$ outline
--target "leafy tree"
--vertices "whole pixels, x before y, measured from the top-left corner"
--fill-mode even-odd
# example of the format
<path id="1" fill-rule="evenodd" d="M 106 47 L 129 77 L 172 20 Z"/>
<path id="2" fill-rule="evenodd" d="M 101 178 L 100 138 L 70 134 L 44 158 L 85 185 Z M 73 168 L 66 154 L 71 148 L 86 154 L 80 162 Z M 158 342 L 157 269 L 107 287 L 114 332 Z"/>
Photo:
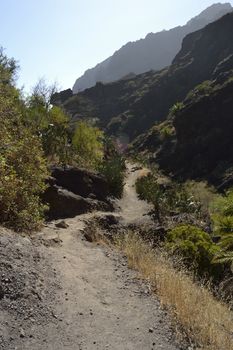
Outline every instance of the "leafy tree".
<path id="1" fill-rule="evenodd" d="M 70 153 L 70 135 L 69 118 L 60 107 L 52 106 L 50 102 L 52 96 L 56 90 L 56 85 L 46 85 L 45 81 L 42 79 L 34 87 L 32 95 L 28 98 L 27 103 L 28 108 L 26 117 L 31 126 L 37 134 L 41 136 L 44 151 L 50 162 L 56 162 L 64 164 L 69 163 Z"/>
<path id="2" fill-rule="evenodd" d="M 32 129 L 26 125 L 23 117 L 26 113 L 26 108 L 18 90 L 14 86 L 14 80 L 17 66 L 14 60 L 7 58 L 1 50 L 0 55 L 0 121 L 1 125 L 0 134 L 0 222 L 17 230 L 28 230 L 35 229 L 40 225 L 45 207 L 43 205 L 40 200 L 40 195 L 45 188 L 44 180 L 47 175 L 46 165 L 43 156 L 40 138 L 34 134 Z"/>
<path id="3" fill-rule="evenodd" d="M 103 132 L 96 127 L 94 127 L 83 121 L 79 121 L 77 124 L 72 140 L 72 145 L 76 160 L 78 164 L 85 166 L 94 168 L 102 161 L 104 148 L 103 145 Z"/>
<path id="4" fill-rule="evenodd" d="M 140 198 L 149 202 L 153 204 L 154 210 L 154 216 L 156 220 L 161 223 L 171 211 L 177 213 L 191 213 L 197 215 L 200 213 L 201 203 L 197 200 L 196 200 L 192 194 L 188 192 L 185 186 L 181 184 L 173 182 L 165 186 L 158 183 L 156 176 L 154 174 L 150 174 L 146 176 L 138 179 L 136 183 L 136 189 L 138 194 Z"/>
<path id="5" fill-rule="evenodd" d="M 98 168 L 99 172 L 106 178 L 108 185 L 109 193 L 113 196 L 119 198 L 122 196 L 124 184 L 124 180 L 125 162 L 124 158 L 119 154 L 112 154 L 111 157 L 108 157 L 103 160 L 100 164 Z"/>

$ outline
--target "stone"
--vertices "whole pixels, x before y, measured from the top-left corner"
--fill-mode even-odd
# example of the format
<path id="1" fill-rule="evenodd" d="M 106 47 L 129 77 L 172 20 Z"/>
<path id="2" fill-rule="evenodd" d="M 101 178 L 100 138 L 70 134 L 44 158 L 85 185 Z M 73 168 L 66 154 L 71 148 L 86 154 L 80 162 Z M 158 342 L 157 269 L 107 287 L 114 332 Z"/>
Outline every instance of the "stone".
<path id="1" fill-rule="evenodd" d="M 65 229 L 69 227 L 69 225 L 63 220 L 55 224 L 56 227 Z"/>
<path id="2" fill-rule="evenodd" d="M 25 337 L 25 332 L 21 327 L 20 332 L 20 337 L 23 338 Z"/>

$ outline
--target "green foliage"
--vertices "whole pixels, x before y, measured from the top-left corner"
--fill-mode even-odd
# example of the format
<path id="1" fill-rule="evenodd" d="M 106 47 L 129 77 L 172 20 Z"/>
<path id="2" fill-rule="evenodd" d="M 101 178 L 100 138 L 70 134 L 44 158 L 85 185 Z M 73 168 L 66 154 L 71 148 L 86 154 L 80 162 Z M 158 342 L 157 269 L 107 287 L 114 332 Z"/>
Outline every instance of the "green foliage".
<path id="1" fill-rule="evenodd" d="M 109 192 L 113 197 L 119 198 L 122 196 L 124 184 L 124 180 L 125 162 L 124 158 L 120 155 L 116 153 L 114 154 L 113 154 L 109 157 L 104 159 L 98 168 L 99 172 L 106 178 L 108 184 Z"/>
<path id="2" fill-rule="evenodd" d="M 152 174 L 150 174 L 147 176 L 139 178 L 136 182 L 136 190 L 139 195 L 139 198 L 147 201 L 153 204 L 154 208 L 154 215 L 156 219 L 160 222 L 161 222 L 163 217 L 165 214 L 164 197 L 164 191 L 163 191 L 161 186 L 159 186 L 156 180 Z"/>
<path id="3" fill-rule="evenodd" d="M 177 102 L 170 108 L 169 113 L 169 115 L 173 116 L 174 114 L 174 116 L 180 111 L 184 108 L 184 103 L 182 102 Z"/>
<path id="4" fill-rule="evenodd" d="M 212 212 L 212 218 L 214 229 L 214 235 L 219 239 L 218 246 L 220 247 L 220 251 L 215 258 L 214 261 L 226 261 L 233 264 L 233 188 L 227 192 L 225 196 L 219 196 L 212 204 L 211 210 Z"/>
<path id="5" fill-rule="evenodd" d="M 113 197 L 119 198 L 122 196 L 124 184 L 125 168 L 126 170 L 125 164 L 125 160 L 123 156 L 117 151 L 116 146 L 112 139 L 106 135 L 103 140 L 104 148 L 104 156 L 102 160 L 98 165 L 97 169 L 105 178 L 108 184 L 108 188 L 110 195 L 115 196 Z"/>
<path id="6" fill-rule="evenodd" d="M 161 140 L 163 141 L 171 137 L 174 133 L 174 128 L 172 124 L 168 122 L 164 122 L 160 124 L 155 127 L 156 128 L 157 128 L 160 134 Z"/>
<path id="7" fill-rule="evenodd" d="M 15 78 L 16 72 L 18 67 L 16 62 L 13 58 L 9 59 L 4 53 L 4 52 L 3 48 L 0 48 L 0 84 L 5 86 L 13 84 Z"/>
<path id="8" fill-rule="evenodd" d="M 103 143 L 103 132 L 96 127 L 94 127 L 83 121 L 78 121 L 72 140 L 72 144 L 74 152 L 76 156 L 76 160 L 78 164 L 84 166 L 92 168 L 96 168 L 101 161 L 102 161 L 104 148 Z"/>
<path id="9" fill-rule="evenodd" d="M 26 124 L 23 117 L 26 113 L 26 109 L 18 91 L 13 85 L 16 66 L 13 60 L 8 60 L 1 51 L 0 56 L 0 125 L 1 123 L 0 135 L 0 222 L 17 230 L 29 230 L 36 229 L 40 224 L 43 217 L 43 213 L 45 208 L 40 201 L 40 195 L 45 188 L 44 180 L 47 175 L 46 165 L 43 156 L 40 138 L 34 134 L 32 129 Z"/>
<path id="10" fill-rule="evenodd" d="M 50 105 L 51 96 L 56 92 L 56 85 L 47 86 L 44 80 L 40 80 L 34 88 L 32 95 L 27 99 L 27 113 L 25 117 L 26 122 L 33 128 L 34 132 L 41 136 L 44 153 L 48 158 L 50 162 L 54 162 L 64 164 L 68 163 L 71 159 L 70 136 L 69 118 L 60 107 Z"/>
<path id="11" fill-rule="evenodd" d="M 209 95 L 213 90 L 212 83 L 211 81 L 207 80 L 197 86 L 191 91 L 189 93 L 187 97 L 192 99 L 199 96 Z"/>
<path id="12" fill-rule="evenodd" d="M 200 202 L 193 197 L 186 189 L 183 185 L 176 183 L 171 183 L 167 185 L 159 185 L 157 179 L 152 173 L 147 176 L 138 179 L 136 183 L 136 189 L 138 194 L 140 198 L 149 202 L 153 204 L 154 208 L 154 215 L 156 219 L 160 222 L 166 219 L 166 215 L 170 215 L 170 212 L 183 213 L 199 213 L 201 207 Z"/>
<path id="13" fill-rule="evenodd" d="M 211 203 L 218 198 L 218 196 L 214 188 L 208 185 L 206 182 L 202 181 L 196 182 L 198 181 L 188 180 L 184 185 L 184 187 L 187 193 L 197 202 L 199 202 L 203 211 L 208 212 Z"/>
<path id="14" fill-rule="evenodd" d="M 198 228 L 194 226 L 188 225 L 182 225 L 176 227 L 169 232 L 166 239 L 166 248 L 171 252 L 181 256 L 186 266 L 194 268 L 198 275 L 202 275 L 209 274 L 213 276 L 217 277 L 221 270 L 220 266 L 211 264 L 214 257 L 219 251 L 219 247 L 213 243 L 209 235 L 205 232 Z"/>

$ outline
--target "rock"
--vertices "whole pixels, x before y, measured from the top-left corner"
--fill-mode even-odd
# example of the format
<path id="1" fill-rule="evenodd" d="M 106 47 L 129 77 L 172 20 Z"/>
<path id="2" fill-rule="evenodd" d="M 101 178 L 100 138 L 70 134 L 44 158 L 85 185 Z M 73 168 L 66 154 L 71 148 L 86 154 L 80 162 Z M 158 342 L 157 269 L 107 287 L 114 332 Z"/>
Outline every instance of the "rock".
<path id="1" fill-rule="evenodd" d="M 153 328 L 149 328 L 149 333 L 153 333 L 154 332 Z"/>
<path id="2" fill-rule="evenodd" d="M 106 181 L 102 176 L 84 169 L 77 168 L 73 167 L 69 167 L 65 169 L 58 167 L 53 167 L 52 170 L 52 176 L 55 180 L 56 185 L 85 198 L 88 197 L 90 198 L 90 195 L 92 195 L 92 200 L 95 195 L 95 199 L 101 200 L 105 200 L 109 194 L 108 189 L 108 185 Z"/>
<path id="3" fill-rule="evenodd" d="M 0 287 L 0 299 L 3 299 L 5 294 L 3 289 L 1 285 Z"/>
<path id="4" fill-rule="evenodd" d="M 96 195 L 92 193 L 91 193 L 87 196 L 92 199 L 96 199 Z"/>
<path id="5" fill-rule="evenodd" d="M 84 238 L 87 239 L 85 240 L 91 243 L 94 241 L 94 238 L 91 232 L 85 232 L 84 234 Z"/>
<path id="6" fill-rule="evenodd" d="M 142 166 L 136 166 L 132 168 L 132 172 L 135 172 L 142 169 Z"/>
<path id="7" fill-rule="evenodd" d="M 121 218 L 111 214 L 106 214 L 108 215 L 100 216 L 102 217 L 98 218 L 98 222 L 103 228 L 107 229 L 111 226 L 116 225 L 119 223 L 120 219 Z"/>
<path id="8" fill-rule="evenodd" d="M 75 216 L 89 212 L 93 210 L 100 210 L 107 211 L 112 210 L 112 205 L 106 202 L 94 200 L 77 195 L 56 185 L 48 187 L 43 196 L 43 201 L 49 204 L 49 210 L 47 213 L 48 219 L 62 219 L 75 217 Z"/>
<path id="9" fill-rule="evenodd" d="M 73 93 L 71 89 L 68 89 L 64 90 L 62 92 L 53 94 L 51 98 L 51 103 L 53 104 L 60 105 L 67 100 L 67 99 L 72 97 L 73 95 Z"/>
<path id="10" fill-rule="evenodd" d="M 107 198 L 109 194 L 108 189 L 108 184 L 102 176 L 89 171 L 77 168 L 71 167 L 64 169 L 60 167 L 52 167 L 52 176 L 48 178 L 47 182 L 49 186 L 42 197 L 43 201 L 49 205 L 48 219 L 61 219 L 70 218 L 94 210 L 109 211 L 113 210 L 113 206 Z M 66 228 L 62 223 L 62 228 Z"/>
<path id="11" fill-rule="evenodd" d="M 20 329 L 20 338 L 24 338 L 25 336 L 25 331 L 22 329 Z"/>
<path id="12" fill-rule="evenodd" d="M 69 227 L 69 225 L 63 220 L 55 224 L 56 227 L 65 229 Z"/>

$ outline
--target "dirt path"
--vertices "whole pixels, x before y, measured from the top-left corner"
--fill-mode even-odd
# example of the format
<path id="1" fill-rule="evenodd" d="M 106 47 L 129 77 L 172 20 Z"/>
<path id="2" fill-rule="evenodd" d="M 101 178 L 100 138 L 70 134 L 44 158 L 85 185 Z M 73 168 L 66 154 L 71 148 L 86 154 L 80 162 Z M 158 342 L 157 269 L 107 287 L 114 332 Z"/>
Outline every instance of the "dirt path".
<path id="1" fill-rule="evenodd" d="M 54 223 L 49 224 L 44 230 L 40 237 L 46 237 L 47 242 L 56 242 L 53 246 L 41 248 L 41 254 L 46 255 L 51 265 L 51 270 L 56 272 L 56 277 L 60 285 L 59 292 L 47 298 L 52 301 L 52 321 L 50 317 L 44 322 L 28 323 L 26 328 L 16 341 L 12 340 L 11 345 L 5 349 L 32 350 L 60 350 L 64 349 L 75 350 L 109 349 L 114 350 L 149 350 L 154 349 L 173 350 L 178 349 L 175 344 L 166 314 L 161 310 L 158 302 L 150 293 L 149 286 L 139 281 L 135 272 L 128 269 L 125 260 L 110 248 L 87 242 L 83 237 L 82 232 L 88 224 L 84 223 L 94 214 L 89 214 L 65 221 L 70 225 L 65 229 L 58 229 Z M 135 180 L 141 174 L 141 170 L 136 171 L 129 165 L 123 200 L 118 202 L 119 209 L 117 215 L 121 215 L 124 222 L 133 223 L 150 219 L 144 215 L 150 209 L 147 204 L 138 200 L 134 187 Z"/>
<path id="2" fill-rule="evenodd" d="M 128 163 L 127 166 L 127 172 L 125 184 L 122 198 L 116 203 L 119 207 L 119 213 L 122 218 L 122 222 L 126 224 L 135 224 L 150 223 L 151 219 L 148 213 L 152 210 L 152 206 L 145 201 L 139 200 L 135 188 L 135 183 L 138 178 L 147 173 L 147 170 Z"/>

